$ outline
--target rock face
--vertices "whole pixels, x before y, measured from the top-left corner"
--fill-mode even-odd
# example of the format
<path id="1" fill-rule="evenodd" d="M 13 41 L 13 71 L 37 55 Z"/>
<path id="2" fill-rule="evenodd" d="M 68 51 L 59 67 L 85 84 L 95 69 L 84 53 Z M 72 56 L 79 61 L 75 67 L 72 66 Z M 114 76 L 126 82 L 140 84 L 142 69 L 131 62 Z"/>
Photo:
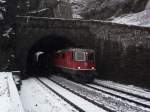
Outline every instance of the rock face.
<path id="1" fill-rule="evenodd" d="M 8 1 L 0 0 L 0 35 L 1 37 L 3 33 L 7 30 L 14 25 L 15 21 L 16 11 L 16 0 L 12 0 Z"/>
<path id="2" fill-rule="evenodd" d="M 15 38 L 14 34 L 15 34 L 14 30 L 14 26 L 16 13 L 16 0 L 0 0 L 0 71 L 15 70 L 14 68 L 16 68 L 15 63 L 14 47 L 13 43 Z"/>
<path id="3" fill-rule="evenodd" d="M 25 1 L 20 1 L 18 2 L 21 8 L 18 10 L 22 9 L 21 10 L 20 14 L 25 14 L 23 13 L 29 12 L 28 16 L 29 15 L 46 16 L 60 18 L 72 18 L 73 15 L 73 18 L 93 19 L 98 19 L 105 20 L 109 18 L 119 16 L 123 14 L 134 13 L 136 13 L 144 10 L 144 9 L 149 7 L 150 1 L 148 0 L 23 0 Z"/>
<path id="4" fill-rule="evenodd" d="M 68 19 L 72 18 L 72 13 L 70 5 L 71 4 L 67 1 L 69 0 L 27 0 L 29 1 L 25 0 L 23 1 L 19 1 L 18 4 L 18 11 L 19 15 L 37 16 L 40 17 L 47 17 L 62 18 L 70 18 Z"/>
<path id="5" fill-rule="evenodd" d="M 118 16 L 122 14 L 130 13 L 134 13 L 139 12 L 144 10 L 149 1 L 150 0 L 81 0 L 83 1 L 79 0 L 73 0 L 71 1 L 74 12 L 75 13 L 76 13 L 85 19 L 100 19 L 104 20 L 109 18 L 113 16 Z"/>

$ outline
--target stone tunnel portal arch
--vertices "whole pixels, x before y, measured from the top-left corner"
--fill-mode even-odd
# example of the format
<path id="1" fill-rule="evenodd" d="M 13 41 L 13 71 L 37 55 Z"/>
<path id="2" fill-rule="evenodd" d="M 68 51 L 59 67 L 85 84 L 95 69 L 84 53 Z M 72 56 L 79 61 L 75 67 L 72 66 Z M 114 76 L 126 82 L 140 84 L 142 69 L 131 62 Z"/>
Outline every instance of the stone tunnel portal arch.
<path id="1" fill-rule="evenodd" d="M 45 75 L 47 71 L 48 73 L 48 68 L 52 67 L 53 61 L 52 63 L 53 57 L 53 52 L 55 52 L 57 50 L 66 48 L 70 47 L 74 47 L 76 46 L 74 42 L 71 41 L 71 40 L 64 36 L 61 36 L 53 34 L 54 35 L 51 35 L 44 37 L 41 39 L 35 42 L 34 43 L 30 48 L 28 52 L 27 57 L 25 69 L 27 69 L 24 71 L 28 72 L 26 74 L 30 75 L 30 76 L 39 74 L 41 75 L 45 73 Z M 37 55 L 35 57 L 35 54 L 39 54 L 38 55 L 38 64 L 37 61 Z"/>

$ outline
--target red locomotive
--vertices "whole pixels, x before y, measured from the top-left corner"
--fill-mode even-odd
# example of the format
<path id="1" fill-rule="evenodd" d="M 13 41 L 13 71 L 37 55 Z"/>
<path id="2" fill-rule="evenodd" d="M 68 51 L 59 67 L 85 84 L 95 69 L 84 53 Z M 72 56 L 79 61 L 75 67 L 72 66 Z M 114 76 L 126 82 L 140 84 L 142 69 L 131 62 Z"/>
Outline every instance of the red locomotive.
<path id="1" fill-rule="evenodd" d="M 82 83 L 92 82 L 94 80 L 96 73 L 95 56 L 95 51 L 91 49 L 72 48 L 68 48 L 70 49 L 65 49 L 57 51 L 54 56 L 54 66 L 55 66 L 57 70 L 61 71 L 64 75 L 66 77 L 68 77 L 74 80 L 75 81 Z"/>

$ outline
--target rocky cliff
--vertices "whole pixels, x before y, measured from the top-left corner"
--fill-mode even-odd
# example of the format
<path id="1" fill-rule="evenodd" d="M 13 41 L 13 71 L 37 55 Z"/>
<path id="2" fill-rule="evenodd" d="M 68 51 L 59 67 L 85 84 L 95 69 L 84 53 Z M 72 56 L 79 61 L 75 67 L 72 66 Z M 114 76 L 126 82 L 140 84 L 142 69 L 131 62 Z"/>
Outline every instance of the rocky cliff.
<path id="1" fill-rule="evenodd" d="M 134 13 L 136 13 L 142 11 L 147 7 L 149 7 L 149 0 L 73 0 L 69 1 L 71 2 L 74 14 L 78 15 L 75 17 L 78 17 L 86 19 L 98 19 L 105 20 L 109 18 L 119 16 L 123 14 Z"/>

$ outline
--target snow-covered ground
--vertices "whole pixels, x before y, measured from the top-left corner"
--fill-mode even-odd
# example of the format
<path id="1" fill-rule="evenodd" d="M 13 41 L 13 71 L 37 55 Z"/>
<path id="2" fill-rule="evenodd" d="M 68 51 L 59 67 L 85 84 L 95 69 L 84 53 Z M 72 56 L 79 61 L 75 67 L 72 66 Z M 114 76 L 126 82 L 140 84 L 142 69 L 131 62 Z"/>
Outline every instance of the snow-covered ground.
<path id="1" fill-rule="evenodd" d="M 11 73 L 0 73 L 0 112 L 24 112 L 23 107 L 22 109 L 22 104 L 21 104 L 17 89 L 15 85 L 13 80 L 12 75 Z"/>
<path id="2" fill-rule="evenodd" d="M 65 89 L 51 81 L 45 78 L 41 78 L 42 82 L 43 81 L 49 86 L 59 93 L 64 97 L 68 99 L 70 101 L 77 105 L 83 110 L 86 112 L 107 112 L 105 110 L 91 103 L 77 95 L 76 95 L 73 93 Z"/>
<path id="3" fill-rule="evenodd" d="M 96 89 L 90 88 L 84 85 L 78 84 L 71 81 L 65 79 L 61 77 L 54 76 L 52 77 L 51 78 L 51 79 L 71 90 L 75 91 L 74 92 L 78 93 L 82 96 L 84 96 L 89 99 L 91 99 L 100 104 L 102 104 L 106 107 L 110 108 L 110 109 L 115 111 L 118 112 L 150 112 L 150 109 L 148 108 L 143 108 L 143 106 L 137 105 L 138 104 L 132 102 L 133 100 L 132 101 L 128 101 L 121 98 L 117 97 L 113 95 L 112 94 L 115 94 L 117 93 L 113 91 L 110 92 L 113 93 L 111 94 L 106 93 L 102 91 L 97 91 Z M 134 100 L 140 100 L 135 98 Z M 108 91 L 106 90 L 105 90 L 103 91 Z M 124 97 L 123 95 L 122 97 Z M 129 96 L 131 97 L 133 96 Z M 132 99 L 134 98 L 130 98 Z"/>
<path id="4" fill-rule="evenodd" d="M 22 85 L 22 87 L 20 93 L 20 99 L 18 93 L 12 77 L 12 73 L 8 73 L 4 72 L 6 73 L 0 73 L 0 112 L 80 112 L 71 105 L 61 98 L 56 94 L 52 91 L 47 88 L 36 79 L 34 78 L 30 78 L 26 80 L 23 80 Z M 62 95 L 67 99 L 73 103 L 81 107 L 86 112 L 96 112 L 100 111 L 100 112 L 104 111 L 104 110 L 92 104 L 91 104 L 78 96 L 59 86 L 53 82 L 45 78 L 39 78 L 46 83 L 55 91 Z M 117 83 L 115 83 L 111 81 L 95 80 L 97 82 L 101 84 L 105 84 L 105 85 L 113 87 L 120 90 L 130 92 L 134 94 L 142 94 L 140 95 L 149 98 L 150 96 L 149 94 L 150 92 L 149 90 L 144 90 L 144 89 L 129 85 L 125 85 Z M 87 93 L 87 97 L 89 96 Z M 95 91 L 97 90 L 92 90 Z M 21 103 L 20 101 L 21 98 Z"/>
<path id="5" fill-rule="evenodd" d="M 21 93 L 21 97 L 20 95 L 23 105 L 23 106 L 25 110 L 25 112 L 79 112 L 59 97 L 56 94 L 44 87 L 34 79 L 30 78 L 32 79 L 25 80 L 23 81 L 22 86 Z"/>
<path id="6" fill-rule="evenodd" d="M 25 112 L 78 112 L 78 110 L 77 110 L 61 98 L 52 91 L 48 89 L 36 79 L 34 78 L 29 78 L 31 79 L 24 80 L 22 85 L 21 94 L 21 98 Z M 64 97 L 73 103 L 78 105 L 82 107 L 79 107 L 86 111 L 87 112 L 91 112 L 91 110 L 96 110 L 96 112 L 100 111 L 101 112 L 105 110 L 97 110 L 100 109 L 95 106 L 95 107 L 89 103 L 89 104 L 83 99 L 78 96 L 59 86 L 53 82 L 45 78 L 39 78 L 43 81 L 50 87 L 55 91 L 56 91 Z M 125 91 L 127 88 L 127 90 L 132 88 L 132 93 L 137 93 L 135 94 L 139 93 L 137 91 L 141 92 L 146 95 L 148 95 L 148 91 L 145 93 L 142 92 L 146 91 L 141 88 L 138 88 L 134 86 L 131 87 L 127 85 L 118 84 L 111 81 L 104 81 L 96 80 L 96 82 L 100 82 L 108 84 L 117 88 L 120 87 Z M 112 98 L 117 99 L 115 100 L 119 102 L 115 104 L 119 105 L 121 103 L 119 103 L 120 101 L 124 102 L 125 105 L 121 105 L 125 107 L 124 108 L 122 107 L 123 110 L 121 111 L 126 111 L 126 108 L 132 106 L 130 107 L 134 106 L 133 107 L 132 109 L 127 109 L 129 112 L 129 110 L 132 112 L 132 110 L 138 111 L 136 110 L 142 110 L 139 112 L 148 112 L 149 109 L 144 109 L 146 108 L 136 106 L 136 104 L 130 103 L 129 102 L 130 106 L 127 106 L 128 101 L 118 100 L 119 99 L 112 96 Z M 87 97 L 89 97 L 88 93 L 87 92 Z M 97 101 L 98 97 L 94 100 Z M 83 88 L 81 92 L 85 91 L 83 90 Z M 142 108 L 140 109 L 135 109 L 137 108 Z M 93 90 L 91 91 L 95 91 L 97 90 Z M 64 80 L 61 81 L 65 82 Z M 56 76 L 52 77 L 55 78 L 55 77 Z M 112 101 L 109 102 L 112 103 Z M 116 93 L 115 91 L 114 94 Z M 104 94 L 106 93 L 101 93 Z M 109 98 L 111 97 L 110 95 Z M 60 79 L 62 79 L 61 77 Z M 106 100 L 108 100 L 107 98 Z M 73 88 L 72 89 L 73 91 Z M 124 88 L 126 89 L 123 89 Z M 134 91 L 135 89 L 135 92 Z M 90 92 L 89 93 L 90 95 Z"/>
<path id="7" fill-rule="evenodd" d="M 118 17 L 113 19 L 112 22 L 117 23 L 131 25 L 142 26 L 146 27 L 150 27 L 150 9 L 146 9 L 148 10 L 145 10 L 141 12 L 133 14 L 130 14 Z"/>

